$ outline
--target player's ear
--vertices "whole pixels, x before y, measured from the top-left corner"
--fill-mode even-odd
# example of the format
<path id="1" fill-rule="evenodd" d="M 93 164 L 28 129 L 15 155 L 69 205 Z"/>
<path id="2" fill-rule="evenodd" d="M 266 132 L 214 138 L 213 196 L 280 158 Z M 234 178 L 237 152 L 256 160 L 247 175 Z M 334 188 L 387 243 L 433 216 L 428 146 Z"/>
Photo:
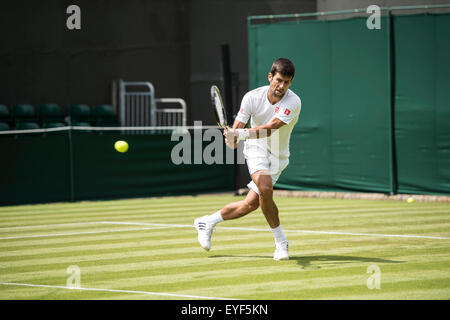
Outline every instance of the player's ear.
<path id="1" fill-rule="evenodd" d="M 269 71 L 268 78 L 268 79 L 270 83 L 273 77 L 272 73 L 270 72 Z"/>

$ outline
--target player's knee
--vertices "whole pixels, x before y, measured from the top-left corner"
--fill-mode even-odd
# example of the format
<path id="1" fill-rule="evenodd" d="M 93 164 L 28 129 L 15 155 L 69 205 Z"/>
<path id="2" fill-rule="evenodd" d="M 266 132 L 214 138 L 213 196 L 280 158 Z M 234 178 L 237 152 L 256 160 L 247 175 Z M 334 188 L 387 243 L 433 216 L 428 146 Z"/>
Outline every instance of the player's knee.
<path id="1" fill-rule="evenodd" d="M 269 198 L 273 196 L 273 187 L 270 185 L 260 185 L 262 186 L 258 186 L 259 193 L 260 197 L 265 198 Z"/>

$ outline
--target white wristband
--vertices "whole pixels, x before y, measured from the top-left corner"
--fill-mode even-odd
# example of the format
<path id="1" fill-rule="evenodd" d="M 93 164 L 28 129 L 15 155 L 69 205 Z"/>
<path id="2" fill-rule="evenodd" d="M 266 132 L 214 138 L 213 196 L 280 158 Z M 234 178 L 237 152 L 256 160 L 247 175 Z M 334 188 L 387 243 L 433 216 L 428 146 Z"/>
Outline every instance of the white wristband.
<path id="1" fill-rule="evenodd" d="M 238 140 L 245 140 L 249 138 L 250 133 L 248 129 L 236 129 L 236 131 L 238 135 Z"/>

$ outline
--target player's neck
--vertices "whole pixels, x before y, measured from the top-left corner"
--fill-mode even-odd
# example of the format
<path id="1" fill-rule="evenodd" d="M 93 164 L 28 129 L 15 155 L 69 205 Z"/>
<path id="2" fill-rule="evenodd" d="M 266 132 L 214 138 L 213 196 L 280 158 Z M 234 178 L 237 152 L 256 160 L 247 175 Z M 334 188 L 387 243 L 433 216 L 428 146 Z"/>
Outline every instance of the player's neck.
<path id="1" fill-rule="evenodd" d="M 267 94 L 267 97 L 270 103 L 273 105 L 277 103 L 282 100 L 284 96 L 286 93 L 284 94 L 280 97 L 278 97 L 272 94 L 271 95 L 269 91 Z"/>

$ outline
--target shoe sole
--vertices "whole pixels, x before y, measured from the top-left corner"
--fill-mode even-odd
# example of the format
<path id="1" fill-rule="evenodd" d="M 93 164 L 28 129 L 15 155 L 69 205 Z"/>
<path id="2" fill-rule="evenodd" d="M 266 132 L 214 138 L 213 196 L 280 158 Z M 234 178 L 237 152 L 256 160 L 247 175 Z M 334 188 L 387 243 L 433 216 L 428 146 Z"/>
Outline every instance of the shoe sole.
<path id="1" fill-rule="evenodd" d="M 285 257 L 281 258 L 277 258 L 279 259 L 274 258 L 275 261 L 282 261 L 289 260 L 289 257 Z"/>

